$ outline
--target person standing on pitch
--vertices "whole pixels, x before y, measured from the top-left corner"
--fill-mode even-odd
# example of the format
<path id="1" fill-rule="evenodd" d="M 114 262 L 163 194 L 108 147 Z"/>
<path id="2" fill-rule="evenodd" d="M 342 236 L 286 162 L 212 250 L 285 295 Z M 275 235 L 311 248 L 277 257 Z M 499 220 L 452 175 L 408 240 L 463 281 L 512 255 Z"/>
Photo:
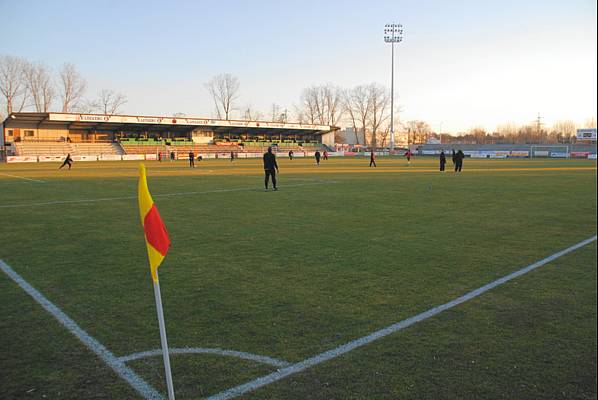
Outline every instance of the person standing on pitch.
<path id="1" fill-rule="evenodd" d="M 406 153 L 404 154 L 407 159 L 408 163 L 409 166 L 410 164 L 410 160 L 413 153 L 408 149 Z"/>
<path id="2" fill-rule="evenodd" d="M 316 150 L 315 154 L 316 164 L 317 165 L 319 166 L 320 165 L 320 161 L 321 155 L 319 151 L 320 150 Z"/>
<path id="3" fill-rule="evenodd" d="M 268 184 L 271 176 L 274 191 L 277 191 L 276 180 L 276 172 L 278 172 L 278 167 L 275 154 L 274 155 L 270 146 L 267 151 L 263 156 L 263 161 L 265 176 L 265 191 L 268 191 Z"/>
<path id="4" fill-rule="evenodd" d="M 463 163 L 463 160 L 465 157 L 464 153 L 459 149 L 455 156 L 455 172 L 461 172 L 462 167 Z"/>
<path id="5" fill-rule="evenodd" d="M 60 169 L 61 169 L 66 165 L 68 165 L 69 168 L 68 169 L 70 170 L 72 165 L 72 161 L 73 161 L 70 155 L 70 153 L 68 153 L 63 163 L 59 168 Z"/>
<path id="6" fill-rule="evenodd" d="M 375 168 L 376 167 L 375 156 L 375 151 L 372 149 L 370 156 L 370 163 L 369 165 L 371 168 L 372 164 Z"/>
<path id="7" fill-rule="evenodd" d="M 324 160 L 328 160 L 328 153 L 325 149 L 323 153 L 323 158 Z"/>
<path id="8" fill-rule="evenodd" d="M 292 160 L 293 160 L 294 153 L 293 150 L 290 150 L 288 154 L 289 159 Z"/>
<path id="9" fill-rule="evenodd" d="M 195 158 L 194 153 L 192 149 L 189 153 L 189 161 L 190 167 L 195 168 L 195 162 L 194 164 Z"/>
<path id="10" fill-rule="evenodd" d="M 454 167 L 456 163 L 456 154 L 454 149 L 452 149 L 452 161 Z"/>
<path id="11" fill-rule="evenodd" d="M 232 162 L 234 161 L 235 155 L 233 151 L 231 151 L 230 154 L 230 161 Z"/>
<path id="12" fill-rule="evenodd" d="M 445 171 L 446 158 L 445 154 L 443 150 L 441 150 L 440 157 L 440 171 L 443 172 Z"/>

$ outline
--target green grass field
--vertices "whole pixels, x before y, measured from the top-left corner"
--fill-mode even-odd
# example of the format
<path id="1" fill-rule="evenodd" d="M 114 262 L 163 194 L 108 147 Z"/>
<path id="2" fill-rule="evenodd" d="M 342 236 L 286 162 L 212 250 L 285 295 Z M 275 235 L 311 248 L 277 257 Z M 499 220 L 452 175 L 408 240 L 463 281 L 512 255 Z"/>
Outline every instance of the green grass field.
<path id="1" fill-rule="evenodd" d="M 583 160 L 465 160 L 463 173 L 437 173 L 437 159 L 417 157 L 409 167 L 403 158 L 378 158 L 378 168 L 368 168 L 368 159 L 330 159 L 317 168 L 311 159 L 280 160 L 279 192 L 264 192 L 260 160 L 208 160 L 191 170 L 184 161 L 169 163 L 147 162 L 149 188 L 169 231 L 172 245 L 159 271 L 170 348 L 228 349 L 297 363 L 452 300 L 468 292 L 596 235 L 596 161 Z M 596 399 L 596 245 L 596 241 L 444 312 L 340 356 L 241 395 L 242 399 Z M 0 258 L 117 357 L 160 348 L 154 297 L 136 199 L 138 162 L 76 162 L 71 171 L 57 169 L 58 164 L 0 164 L 0 211 L 2 215 Z M 66 329 L 7 275 L 0 272 L 0 399 L 128 399 L 142 396 Z M 172 354 L 171 359 L 175 390 L 179 400 L 209 397 L 276 371 L 278 367 L 246 359 L 216 354 Z M 165 397 L 166 388 L 160 355 L 128 361 L 126 365 Z"/>

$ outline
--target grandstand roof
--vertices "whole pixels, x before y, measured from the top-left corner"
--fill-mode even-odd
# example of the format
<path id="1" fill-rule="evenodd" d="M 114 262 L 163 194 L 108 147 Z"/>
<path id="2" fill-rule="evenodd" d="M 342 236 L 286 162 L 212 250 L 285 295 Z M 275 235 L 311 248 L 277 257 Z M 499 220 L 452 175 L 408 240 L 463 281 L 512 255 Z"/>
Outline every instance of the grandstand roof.
<path id="1" fill-rule="evenodd" d="M 51 113 L 12 113 L 4 122 L 4 128 L 16 127 L 23 123 L 33 123 L 39 127 L 64 126 L 74 130 L 86 130 L 90 129 L 99 130 L 134 130 L 183 132 L 197 129 L 211 131 L 218 133 L 230 133 L 235 134 L 249 132 L 255 134 L 321 134 L 337 130 L 335 126 L 294 123 L 268 122 L 262 121 L 226 120 L 192 117 L 114 115 L 69 113 Z"/>

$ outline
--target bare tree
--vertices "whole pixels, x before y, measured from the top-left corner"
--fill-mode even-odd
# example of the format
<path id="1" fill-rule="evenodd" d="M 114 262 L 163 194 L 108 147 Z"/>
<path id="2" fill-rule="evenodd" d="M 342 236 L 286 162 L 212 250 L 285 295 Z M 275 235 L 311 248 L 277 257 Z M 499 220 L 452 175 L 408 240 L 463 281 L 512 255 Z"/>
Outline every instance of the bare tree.
<path id="1" fill-rule="evenodd" d="M 243 115 L 243 119 L 249 121 L 259 121 L 264 119 L 264 117 L 262 113 L 256 110 L 249 104 L 244 107 Z"/>
<path id="2" fill-rule="evenodd" d="M 6 104 L 7 116 L 13 112 L 21 112 L 25 106 L 28 96 L 27 86 L 24 77 L 24 70 L 27 63 L 24 59 L 16 57 L 2 55 L 0 58 L 0 91 Z"/>
<path id="3" fill-rule="evenodd" d="M 332 84 L 327 84 L 321 88 L 322 95 L 324 99 L 325 108 L 326 114 L 325 118 L 325 122 L 327 125 L 336 126 L 339 121 L 342 117 L 344 110 L 342 106 L 342 89 L 336 86 L 330 85 Z"/>
<path id="4" fill-rule="evenodd" d="M 587 129 L 596 128 L 596 119 L 593 117 L 589 117 L 591 118 L 586 119 L 584 123 L 584 128 L 589 128 Z"/>
<path id="5" fill-rule="evenodd" d="M 323 106 L 320 102 L 318 91 L 317 87 L 310 87 L 303 90 L 301 96 L 301 103 L 298 109 L 299 118 L 300 122 L 313 124 L 322 123 L 322 115 L 321 110 Z"/>
<path id="6" fill-rule="evenodd" d="M 62 104 L 62 112 L 70 112 L 78 110 L 80 108 L 84 93 L 86 89 L 86 81 L 77 71 L 74 65 L 70 63 L 65 63 L 59 73 L 60 79 L 60 85 Z"/>
<path id="7" fill-rule="evenodd" d="M 554 142 L 559 143 L 571 143 L 571 138 L 576 136 L 576 126 L 574 122 L 569 120 L 565 120 L 563 121 L 558 121 L 553 125 L 552 130 L 550 136 L 554 138 Z"/>
<path id="8" fill-rule="evenodd" d="M 272 105 L 271 118 L 271 122 L 286 123 L 288 120 L 288 111 L 285 107 L 284 111 L 278 104 L 274 103 Z"/>
<path id="9" fill-rule="evenodd" d="M 371 110 L 369 122 L 371 133 L 371 146 L 375 149 L 377 146 L 377 136 L 382 126 L 389 117 L 388 109 L 390 104 L 390 100 L 388 91 L 384 86 L 373 83 L 367 86 L 367 90 L 368 100 L 371 106 Z"/>
<path id="10" fill-rule="evenodd" d="M 229 120 L 231 112 L 235 101 L 238 97 L 238 93 L 240 85 L 238 78 L 235 77 L 229 73 L 225 73 L 217 75 L 213 78 L 205 85 L 209 91 L 213 99 L 215 106 L 217 115 L 219 119 Z"/>
<path id="11" fill-rule="evenodd" d="M 33 101 L 34 108 L 38 112 L 48 112 L 55 98 L 56 93 L 53 85 L 49 68 L 42 63 L 33 64 L 29 62 L 24 69 L 24 76 L 28 91 Z"/>
<path id="12" fill-rule="evenodd" d="M 412 121 L 407 121 L 405 125 L 408 136 L 408 144 L 415 143 L 423 143 L 427 135 L 431 132 L 431 128 L 429 124 L 424 121 L 418 120 L 414 120 Z M 410 139 L 413 138 L 413 140 Z"/>
<path id="13" fill-rule="evenodd" d="M 299 108 L 300 121 L 314 124 L 331 125 L 335 126 L 339 121 L 344 111 L 343 104 L 343 89 L 330 84 L 319 86 L 312 86 L 304 89 L 301 96 L 301 104 Z"/>
<path id="14" fill-rule="evenodd" d="M 103 89 L 98 94 L 98 98 L 89 104 L 89 108 L 94 111 L 100 113 L 107 115 L 114 115 L 119 113 L 122 106 L 127 103 L 127 99 L 125 95 L 115 92 L 111 90 Z"/>
<path id="15" fill-rule="evenodd" d="M 365 134 L 372 107 L 368 94 L 367 86 L 361 85 L 346 91 L 344 93 L 343 105 L 346 113 L 348 115 L 354 130 L 356 138 L 356 144 L 359 144 L 359 138 L 358 133 L 361 131 L 364 135 L 364 141 L 366 136 Z"/>

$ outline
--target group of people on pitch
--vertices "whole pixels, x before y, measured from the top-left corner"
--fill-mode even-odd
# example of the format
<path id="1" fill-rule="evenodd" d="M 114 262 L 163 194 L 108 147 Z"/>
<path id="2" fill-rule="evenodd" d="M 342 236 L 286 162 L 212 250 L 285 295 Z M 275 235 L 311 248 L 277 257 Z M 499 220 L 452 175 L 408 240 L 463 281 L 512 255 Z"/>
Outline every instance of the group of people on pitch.
<path id="1" fill-rule="evenodd" d="M 465 157 L 464 153 L 459 149 L 456 153 L 454 149 L 452 151 L 452 160 L 454 167 L 454 172 L 461 172 L 463 164 L 463 160 Z M 440 171 L 443 172 L 445 171 L 446 157 L 444 150 L 441 150 L 440 157 Z"/>

